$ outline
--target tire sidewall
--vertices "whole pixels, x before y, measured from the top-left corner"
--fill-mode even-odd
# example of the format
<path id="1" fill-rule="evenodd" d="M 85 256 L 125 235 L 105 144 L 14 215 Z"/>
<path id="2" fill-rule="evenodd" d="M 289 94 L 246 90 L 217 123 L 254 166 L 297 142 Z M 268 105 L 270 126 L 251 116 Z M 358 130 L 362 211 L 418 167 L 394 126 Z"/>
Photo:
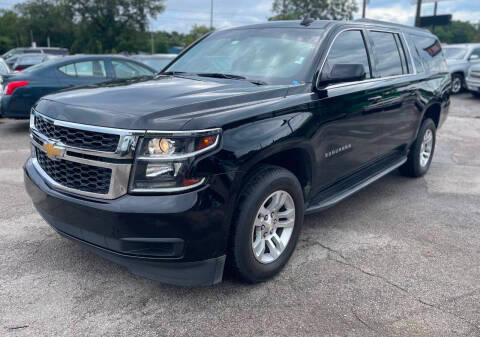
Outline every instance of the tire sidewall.
<path id="1" fill-rule="evenodd" d="M 452 77 L 452 94 L 458 94 L 463 91 L 462 90 L 464 86 L 463 81 L 463 76 L 459 74 L 454 74 Z M 460 81 L 460 89 L 459 87 L 458 91 L 454 91 L 453 83 L 457 80 Z"/>
<path id="2" fill-rule="evenodd" d="M 414 168 L 416 176 L 422 176 L 426 174 L 429 169 L 435 152 L 436 142 L 436 127 L 434 122 L 430 119 L 426 119 L 422 124 L 418 134 L 416 142 L 411 155 L 413 156 L 414 160 Z M 429 128 L 432 132 L 433 139 L 432 142 L 432 149 L 428 163 L 424 166 L 421 166 L 420 161 L 420 155 L 421 147 L 425 133 Z"/>
<path id="3" fill-rule="evenodd" d="M 268 179 L 259 182 L 257 188 L 244 201 L 243 208 L 238 214 L 238 219 L 235 230 L 235 246 L 237 257 L 237 263 L 241 264 L 241 268 L 251 275 L 251 278 L 258 282 L 272 277 L 280 271 L 288 261 L 294 251 L 302 226 L 304 214 L 304 202 L 301 187 L 294 175 L 285 170 L 272 180 Z M 256 216 L 261 205 L 269 195 L 278 190 L 282 190 L 288 192 L 291 196 L 295 205 L 295 223 L 292 234 L 286 248 L 276 260 L 267 264 L 260 263 L 255 257 L 252 248 L 252 237 L 254 228 L 253 224 Z"/>

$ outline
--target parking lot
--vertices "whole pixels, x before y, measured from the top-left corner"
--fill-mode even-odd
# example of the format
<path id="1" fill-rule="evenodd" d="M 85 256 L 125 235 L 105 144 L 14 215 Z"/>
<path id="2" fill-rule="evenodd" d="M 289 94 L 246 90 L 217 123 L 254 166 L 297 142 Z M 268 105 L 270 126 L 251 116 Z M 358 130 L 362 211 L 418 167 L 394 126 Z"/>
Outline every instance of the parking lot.
<path id="1" fill-rule="evenodd" d="M 274 280 L 254 286 L 242 284 L 228 278 L 220 285 L 204 288 L 185 288 L 164 285 L 132 275 L 128 271 L 89 252 L 55 233 L 37 214 L 24 190 L 22 166 L 29 154 L 28 121 L 0 120 L 0 336 L 239 336 L 243 335 L 276 336 L 480 336 L 480 100 L 463 93 L 453 99 L 450 116 L 438 135 L 435 157 L 428 176 L 415 180 L 403 177 L 396 171 L 327 211 L 307 217 L 296 253 L 283 272 Z"/>

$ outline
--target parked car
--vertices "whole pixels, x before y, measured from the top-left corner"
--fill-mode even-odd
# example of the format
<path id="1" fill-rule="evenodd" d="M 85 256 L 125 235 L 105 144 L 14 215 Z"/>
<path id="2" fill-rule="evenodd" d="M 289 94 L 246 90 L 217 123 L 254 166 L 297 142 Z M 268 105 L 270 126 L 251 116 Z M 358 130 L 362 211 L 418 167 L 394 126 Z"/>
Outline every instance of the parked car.
<path id="1" fill-rule="evenodd" d="M 0 58 L 0 77 L 4 75 L 10 74 L 11 70 L 4 60 Z"/>
<path id="2" fill-rule="evenodd" d="M 466 79 L 467 88 L 475 97 L 480 98 L 480 64 L 479 64 L 471 66 Z"/>
<path id="3" fill-rule="evenodd" d="M 3 53 L 2 58 L 6 60 L 6 59 L 23 54 L 29 53 L 30 54 L 34 54 L 41 53 L 55 55 L 65 56 L 69 54 L 69 53 L 68 49 L 64 48 L 48 47 L 38 47 L 34 48 L 32 47 L 28 47 L 26 48 L 15 48 L 10 50 L 4 54 Z"/>
<path id="4" fill-rule="evenodd" d="M 30 110 L 38 99 L 48 94 L 67 88 L 89 85 L 119 79 L 129 79 L 142 76 L 151 76 L 155 74 L 155 70 L 145 65 L 125 57 L 102 55 L 82 55 L 80 56 L 69 56 L 48 61 L 29 68 L 19 73 L 3 76 L 2 81 L 3 93 L 1 97 L 1 113 L 2 117 L 19 118 L 29 118 Z"/>
<path id="5" fill-rule="evenodd" d="M 39 64 L 55 57 L 47 54 L 22 54 L 17 57 L 15 63 L 13 64 L 12 69 L 15 72 L 20 72 L 34 65 Z"/>
<path id="6" fill-rule="evenodd" d="M 466 88 L 465 78 L 469 69 L 472 65 L 480 62 L 480 44 L 451 44 L 453 45 L 444 46 L 444 51 L 449 71 L 452 76 L 452 93 L 457 94 Z"/>
<path id="7" fill-rule="evenodd" d="M 177 55 L 175 54 L 156 54 L 152 55 L 135 55 L 131 56 L 132 58 L 149 66 L 157 71 L 160 71 L 172 61 Z"/>
<path id="8" fill-rule="evenodd" d="M 190 47 L 161 73 L 154 77 L 75 89 L 42 98 L 31 112 L 32 157 L 25 163 L 25 184 L 36 208 L 47 222 L 61 234 L 126 267 L 137 274 L 170 283 L 186 285 L 204 285 L 221 282 L 225 261 L 237 276 L 248 282 L 260 282 L 275 276 L 288 261 L 294 250 L 301 230 L 304 215 L 324 210 L 397 168 L 410 177 L 420 177 L 427 173 L 434 154 L 437 130 L 447 118 L 450 100 L 451 80 L 438 39 L 428 31 L 377 21 L 323 21 L 304 20 L 265 23 L 246 27 L 216 31 Z"/>

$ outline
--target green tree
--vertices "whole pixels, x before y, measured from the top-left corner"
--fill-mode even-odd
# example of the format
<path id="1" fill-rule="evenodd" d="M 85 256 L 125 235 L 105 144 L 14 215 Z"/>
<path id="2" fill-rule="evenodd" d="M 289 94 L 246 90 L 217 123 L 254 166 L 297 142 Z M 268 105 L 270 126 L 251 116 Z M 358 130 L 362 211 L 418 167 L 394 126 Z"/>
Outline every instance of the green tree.
<path id="1" fill-rule="evenodd" d="M 164 0 L 64 0 L 64 2 L 70 6 L 76 15 L 77 21 L 82 24 L 88 27 L 91 39 L 99 41 L 103 52 L 111 52 L 115 50 L 118 44 L 122 41 L 122 48 L 129 49 L 137 48 L 133 45 L 126 47 L 125 41 L 134 41 L 135 37 L 133 31 L 145 32 L 148 25 L 149 18 L 154 18 L 164 10 Z"/>
<path id="2" fill-rule="evenodd" d="M 203 36 L 209 33 L 214 30 L 209 28 L 204 25 L 197 25 L 195 24 L 191 29 L 189 33 L 185 38 L 184 42 L 184 46 L 187 46 L 191 44 Z"/>
<path id="3" fill-rule="evenodd" d="M 451 25 L 436 27 L 435 29 L 435 33 L 439 38 L 441 42 L 450 44 L 457 43 L 467 43 L 480 42 L 480 31 L 479 27 L 468 22 L 456 21 L 452 21 Z"/>
<path id="4" fill-rule="evenodd" d="M 353 19 L 353 15 L 358 9 L 357 5 L 355 0 L 275 0 L 272 6 L 272 11 L 275 15 L 268 20 L 296 20 L 308 17 L 314 19 L 331 19 L 336 20 L 349 19 Z"/>
<path id="5" fill-rule="evenodd" d="M 15 9 L 19 16 L 17 28 L 28 41 L 27 45 L 34 41 L 40 46 L 46 46 L 49 38 L 52 45 L 64 47 L 70 47 L 74 40 L 74 28 L 73 19 L 75 14 L 70 7 L 61 1 L 43 0 L 30 0 L 25 2 L 15 5 Z M 33 35 L 33 41 L 30 40 Z"/>
<path id="6" fill-rule="evenodd" d="M 0 13 L 0 55 L 11 49 L 22 45 L 22 37 L 20 32 L 12 27 L 18 27 L 20 20 L 18 16 L 14 11 L 6 10 L 1 10 Z"/>

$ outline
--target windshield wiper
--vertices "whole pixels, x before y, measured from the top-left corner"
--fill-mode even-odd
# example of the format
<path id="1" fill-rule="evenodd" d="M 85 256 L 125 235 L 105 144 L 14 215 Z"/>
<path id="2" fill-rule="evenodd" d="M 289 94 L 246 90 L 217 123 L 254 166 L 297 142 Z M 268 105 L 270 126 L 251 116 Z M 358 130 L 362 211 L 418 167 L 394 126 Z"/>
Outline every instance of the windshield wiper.
<path id="1" fill-rule="evenodd" d="M 260 85 L 266 85 L 267 83 L 263 81 L 246 78 L 246 77 L 238 75 L 221 73 L 198 73 L 195 75 L 203 77 L 222 78 L 236 80 L 244 80 L 248 81 L 253 84 Z"/>

